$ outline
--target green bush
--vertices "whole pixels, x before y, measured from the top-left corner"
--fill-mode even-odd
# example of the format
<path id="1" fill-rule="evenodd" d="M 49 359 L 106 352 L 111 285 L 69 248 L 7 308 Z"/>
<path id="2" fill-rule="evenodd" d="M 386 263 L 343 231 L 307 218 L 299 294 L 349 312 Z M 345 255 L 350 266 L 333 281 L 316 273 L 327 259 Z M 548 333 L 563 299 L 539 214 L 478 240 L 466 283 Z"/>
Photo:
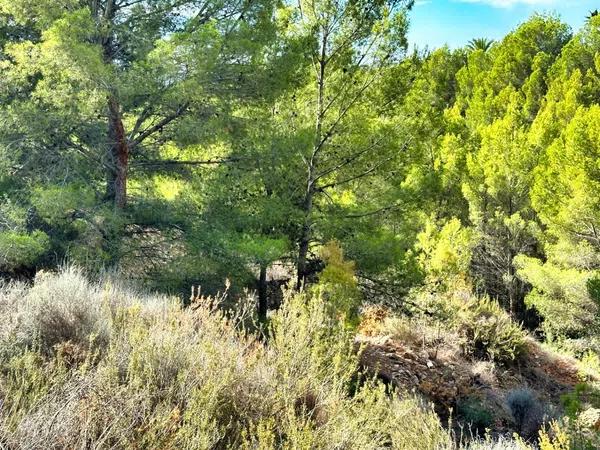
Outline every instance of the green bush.
<path id="1" fill-rule="evenodd" d="M 458 315 L 458 332 L 462 339 L 461 343 L 464 353 L 479 359 L 489 359 L 499 363 L 507 364 L 512 362 L 525 352 L 525 333 L 495 301 L 488 299 L 469 300 Z"/>
<path id="2" fill-rule="evenodd" d="M 27 267 L 33 265 L 39 257 L 45 253 L 49 247 L 49 239 L 47 235 L 40 231 L 36 231 L 30 234 L 12 231 L 0 231 L 0 270 L 6 270 L 10 271 L 23 266 Z"/>
<path id="3" fill-rule="evenodd" d="M 471 396 L 459 400 L 457 404 L 457 411 L 459 418 L 463 421 L 470 427 L 472 431 L 482 434 L 493 424 L 493 416 L 490 410 L 484 406 L 479 398 Z"/>

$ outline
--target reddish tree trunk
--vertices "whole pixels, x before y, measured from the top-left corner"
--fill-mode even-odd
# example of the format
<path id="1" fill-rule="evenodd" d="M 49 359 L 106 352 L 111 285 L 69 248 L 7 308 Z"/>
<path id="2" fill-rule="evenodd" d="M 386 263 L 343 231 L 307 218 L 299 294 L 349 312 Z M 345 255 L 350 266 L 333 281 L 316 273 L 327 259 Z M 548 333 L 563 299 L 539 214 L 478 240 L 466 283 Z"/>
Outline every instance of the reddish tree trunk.
<path id="1" fill-rule="evenodd" d="M 109 110 L 109 121 L 110 157 L 107 181 L 107 197 L 113 201 L 116 208 L 121 209 L 125 208 L 127 201 L 127 180 L 129 157 L 129 147 L 122 119 L 120 108 L 118 103 L 114 97 L 110 97 L 108 102 Z"/>

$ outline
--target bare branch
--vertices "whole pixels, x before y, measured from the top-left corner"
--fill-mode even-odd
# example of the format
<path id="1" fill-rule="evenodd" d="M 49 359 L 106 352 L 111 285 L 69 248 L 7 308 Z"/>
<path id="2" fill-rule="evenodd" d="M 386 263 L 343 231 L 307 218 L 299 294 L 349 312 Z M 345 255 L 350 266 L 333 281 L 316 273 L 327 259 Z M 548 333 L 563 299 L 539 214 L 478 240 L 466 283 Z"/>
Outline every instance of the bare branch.
<path id="1" fill-rule="evenodd" d="M 137 137 L 129 142 L 130 148 L 131 149 L 135 148 L 138 145 L 144 140 L 153 134 L 157 132 L 167 125 L 183 115 L 186 111 L 190 103 L 187 102 L 182 105 L 173 113 L 165 117 L 160 121 L 154 125 L 140 132 Z"/>

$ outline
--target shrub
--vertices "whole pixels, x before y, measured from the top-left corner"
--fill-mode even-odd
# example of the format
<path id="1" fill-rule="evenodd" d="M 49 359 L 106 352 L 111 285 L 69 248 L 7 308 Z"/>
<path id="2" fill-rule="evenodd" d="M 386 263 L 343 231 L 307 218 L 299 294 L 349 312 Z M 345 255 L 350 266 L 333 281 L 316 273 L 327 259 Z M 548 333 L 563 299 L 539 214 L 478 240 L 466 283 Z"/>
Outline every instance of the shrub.
<path id="1" fill-rule="evenodd" d="M 507 396 L 506 402 L 516 426 L 518 430 L 524 437 L 529 438 L 537 435 L 538 431 L 544 422 L 544 410 L 532 391 L 526 388 L 510 391 Z"/>
<path id="2" fill-rule="evenodd" d="M 147 449 L 270 448 L 451 449 L 451 440 L 433 411 L 411 396 L 390 395 L 381 383 L 368 379 L 356 388 L 357 363 L 352 334 L 321 297 L 307 293 L 300 295 L 288 294 L 282 308 L 273 315 L 271 336 L 267 344 L 239 326 L 243 318 L 225 313 L 214 299 L 202 298 L 184 310 L 176 300 L 138 296 L 114 284 L 89 283 L 76 270 L 70 269 L 58 275 L 47 274 L 37 278 L 32 288 L 4 286 L 0 291 L 0 299 L 11 298 L 13 305 L 0 304 L 12 328 L 22 336 L 20 342 L 40 342 L 29 349 L 8 339 L 0 340 L 0 349 L 10 345 L 12 356 L 0 351 L 0 442 L 10 448 L 143 448 Z M 85 362 L 81 362 L 79 347 L 88 344 L 91 336 L 104 336 L 100 353 L 84 348 Z"/>
<path id="3" fill-rule="evenodd" d="M 567 416 L 573 420 L 575 420 L 580 412 L 584 410 L 587 405 L 596 408 L 600 408 L 600 392 L 597 387 L 592 384 L 586 383 L 578 383 L 572 392 L 562 395 L 560 399 L 563 407 Z"/>
<path id="4" fill-rule="evenodd" d="M 59 276 L 41 273 L 36 279 L 34 286 L 28 291 L 20 304 L 15 307 L 18 308 L 17 323 L 15 331 L 19 342 L 26 346 L 39 345 L 42 351 L 49 353 L 60 343 L 69 341 L 83 347 L 88 347 L 92 341 L 99 345 L 105 345 L 108 341 L 110 329 L 102 313 L 101 290 L 87 281 L 80 271 L 69 267 Z"/>
<path id="5" fill-rule="evenodd" d="M 539 443 L 540 445 L 540 450 L 569 450 L 572 448 L 571 443 L 571 439 L 568 431 L 557 422 L 553 421 L 550 425 L 550 430 L 541 430 Z"/>
<path id="6" fill-rule="evenodd" d="M 332 241 L 324 245 L 321 251 L 321 256 L 326 265 L 319 275 L 319 282 L 316 288 L 320 291 L 318 295 L 324 296 L 334 311 L 345 319 L 349 325 L 354 326 L 358 324 L 358 311 L 361 300 L 361 291 L 359 290 L 355 274 L 355 263 L 345 259 L 343 250 L 338 242 Z"/>
<path id="7" fill-rule="evenodd" d="M 459 400 L 457 404 L 457 410 L 459 417 L 471 427 L 471 429 L 479 434 L 481 434 L 493 424 L 493 416 L 489 409 L 486 408 L 479 398 L 470 396 Z"/>
<path id="8" fill-rule="evenodd" d="M 534 447 L 530 446 L 517 436 L 509 437 L 511 436 L 501 436 L 494 438 L 488 435 L 483 438 L 477 439 L 470 442 L 463 448 L 466 450 L 534 450 Z"/>
<path id="9" fill-rule="evenodd" d="M 511 363 L 525 351 L 525 335 L 521 327 L 512 320 L 501 308 L 497 302 L 487 299 L 478 299 L 467 302 L 463 309 L 459 314 L 458 321 L 458 331 L 462 338 L 462 346 L 465 353 L 480 359 L 489 359 L 502 364 Z"/>

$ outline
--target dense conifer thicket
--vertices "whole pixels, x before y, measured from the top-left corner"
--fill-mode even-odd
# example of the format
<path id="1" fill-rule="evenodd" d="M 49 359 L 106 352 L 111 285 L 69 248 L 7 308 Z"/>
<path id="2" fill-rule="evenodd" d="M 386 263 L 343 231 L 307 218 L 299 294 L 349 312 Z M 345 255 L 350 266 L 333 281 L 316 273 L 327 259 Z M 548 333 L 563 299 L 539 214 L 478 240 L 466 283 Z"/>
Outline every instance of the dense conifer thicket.
<path id="1" fill-rule="evenodd" d="M 227 284 L 229 309 L 246 300 L 245 290 L 257 291 L 257 337 L 273 339 L 269 326 L 289 313 L 272 311 L 282 304 L 281 285 L 322 302 L 336 326 L 353 331 L 361 320 L 361 306 L 376 303 L 402 314 L 448 319 L 459 291 L 482 300 L 469 315 L 474 323 L 501 317 L 473 352 L 491 357 L 509 347 L 507 360 L 514 361 L 522 327 L 539 341 L 598 366 L 600 347 L 600 16 L 591 13 L 581 30 L 572 30 L 556 16 L 535 15 L 497 42 L 478 37 L 460 49 L 409 50 L 406 39 L 412 0 L 301 0 L 296 4 L 266 0 L 0 0 L 0 275 L 6 280 L 32 281 L 37 271 L 73 265 L 95 278 L 112 271 L 140 286 L 187 299 L 191 286 L 200 286 L 204 295 L 216 295 Z M 223 430 L 218 418 L 196 417 L 216 441 L 203 446 L 189 433 L 177 438 L 190 447 L 285 445 L 285 439 L 308 432 L 308 422 L 289 422 L 284 432 L 266 419 L 269 413 L 246 410 Z M 37 324 L 28 329 L 28 343 L 13 343 L 26 335 L 7 331 L 1 351 L 0 395 L 42 389 L 47 402 L 49 385 L 17 386 L 14 372 L 53 358 L 70 335 L 47 343 Z M 342 390 L 345 373 L 324 383 L 332 411 L 366 402 L 388 421 L 398 412 L 394 402 L 387 411 L 378 386 L 370 387 L 361 401 Z M 113 317 L 79 343 L 93 360 L 89 339 L 98 343 L 103 359 L 117 352 L 106 333 L 132 340 L 117 321 L 130 319 L 133 334 L 145 314 L 137 311 L 131 319 Z M 24 398 L 4 424 L 5 435 L 17 440 L 24 419 L 35 421 L 36 398 Z M 165 411 L 148 413 L 152 426 L 169 426 L 169 414 L 184 411 L 177 393 L 169 393 Z M 278 396 L 279 379 L 268 351 L 260 358 Z M 198 338 L 191 324 L 177 333 L 192 347 Z M 558 450 L 562 431 L 559 423 L 544 439 Z M 243 334 L 214 337 L 236 341 L 235 353 L 248 345 Z M 91 387 L 101 375 L 97 367 L 80 381 Z M 68 312 L 75 317 L 100 314 L 101 301 L 95 299 L 97 311 Z M 394 444 L 389 429 L 377 437 L 386 448 Z M 290 418 L 294 408 L 289 397 L 278 413 Z M 436 428 L 430 432 L 446 446 L 451 438 Z M 375 439 L 367 427 L 357 439 Z M 316 448 L 306 441 L 296 441 L 297 448 Z M 329 435 L 333 443 L 340 430 L 333 425 Z M 15 298 L 8 284 L 3 300 Z M 482 330 L 473 325 L 474 342 Z M 88 445 L 76 440 L 66 446 Z"/>

